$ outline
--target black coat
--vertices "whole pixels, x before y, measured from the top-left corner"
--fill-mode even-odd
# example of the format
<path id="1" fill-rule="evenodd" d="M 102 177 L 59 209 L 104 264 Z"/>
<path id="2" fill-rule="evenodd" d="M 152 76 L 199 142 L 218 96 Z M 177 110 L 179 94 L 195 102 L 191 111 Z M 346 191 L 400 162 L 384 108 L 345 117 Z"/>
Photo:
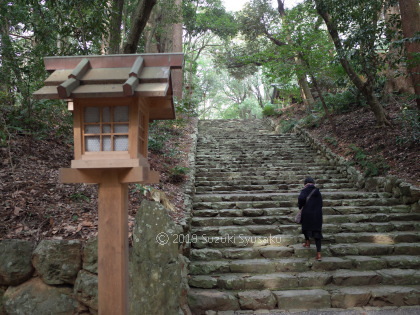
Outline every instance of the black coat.
<path id="1" fill-rule="evenodd" d="M 302 217 L 301 221 L 302 227 L 302 231 L 322 231 L 323 216 L 322 209 L 323 205 L 322 196 L 318 188 L 312 185 L 308 185 L 308 186 L 301 190 L 300 194 L 298 198 L 298 205 L 299 209 L 303 208 L 302 213 Z M 306 204 L 306 199 L 313 189 L 316 189 L 308 201 L 308 204 Z"/>

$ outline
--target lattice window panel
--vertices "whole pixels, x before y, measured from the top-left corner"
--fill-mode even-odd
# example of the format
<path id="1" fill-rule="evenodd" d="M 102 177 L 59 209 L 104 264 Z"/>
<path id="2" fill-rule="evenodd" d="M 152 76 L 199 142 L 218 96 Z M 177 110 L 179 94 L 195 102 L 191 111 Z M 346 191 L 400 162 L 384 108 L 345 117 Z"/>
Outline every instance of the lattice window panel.
<path id="1" fill-rule="evenodd" d="M 128 151 L 129 147 L 129 142 L 128 138 L 129 132 L 129 106 L 108 106 L 104 107 L 100 106 L 85 106 L 83 112 L 83 144 L 84 152 L 117 151 Z"/>

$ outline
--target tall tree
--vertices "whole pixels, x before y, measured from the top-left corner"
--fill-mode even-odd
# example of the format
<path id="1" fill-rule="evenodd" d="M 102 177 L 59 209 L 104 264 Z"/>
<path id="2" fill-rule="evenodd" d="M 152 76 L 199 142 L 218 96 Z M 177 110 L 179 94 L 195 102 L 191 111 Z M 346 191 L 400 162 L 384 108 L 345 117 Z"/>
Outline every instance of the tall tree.
<path id="1" fill-rule="evenodd" d="M 244 54 L 235 58 L 232 64 L 232 58 L 228 63 L 230 68 L 235 68 L 243 65 L 249 63 L 260 65 L 273 62 L 278 63 L 287 63 L 295 66 L 290 70 L 296 75 L 301 90 L 302 98 L 306 104 L 310 106 L 315 102 L 307 80 L 307 74 L 302 71 L 294 71 L 300 67 L 302 62 L 298 54 L 286 57 L 289 59 L 284 59 L 280 52 L 288 46 L 293 45 L 289 34 L 284 32 L 283 26 L 286 15 L 284 7 L 284 1 L 278 0 L 278 7 L 276 11 L 271 5 L 271 2 L 267 0 L 254 0 L 245 5 L 244 9 L 239 12 L 238 17 L 241 32 L 245 39 L 244 50 Z"/>
<path id="2" fill-rule="evenodd" d="M 420 109 L 420 6 L 418 0 L 399 0 L 401 16 L 401 22 L 404 36 L 406 39 L 406 46 L 408 61 L 408 69 L 412 79 L 416 95 L 416 100 L 419 111 Z"/>
<path id="3" fill-rule="evenodd" d="M 123 53 L 129 54 L 137 52 L 139 40 L 148 20 L 153 8 L 156 4 L 158 0 L 139 0 L 137 5 L 133 13 L 131 20 L 131 25 L 128 36 L 123 48 Z"/>
<path id="4" fill-rule="evenodd" d="M 379 47 L 377 45 L 380 41 L 383 30 L 379 25 L 379 18 L 385 2 L 381 0 L 360 0 L 354 1 L 346 0 L 338 2 L 331 0 L 315 0 L 316 9 L 325 22 L 330 35 L 334 43 L 339 60 L 350 79 L 356 87 L 363 95 L 375 116 L 378 126 L 390 125 L 383 108 L 375 94 L 375 85 L 377 81 L 377 74 L 382 62 L 377 51 Z M 347 56 L 352 56 L 353 65 L 350 61 Z"/>
<path id="5" fill-rule="evenodd" d="M 110 12 L 111 18 L 110 16 L 109 37 L 109 54 L 117 54 L 120 52 L 121 38 L 121 31 L 122 15 L 124 4 L 124 0 L 111 0 L 110 7 Z"/>

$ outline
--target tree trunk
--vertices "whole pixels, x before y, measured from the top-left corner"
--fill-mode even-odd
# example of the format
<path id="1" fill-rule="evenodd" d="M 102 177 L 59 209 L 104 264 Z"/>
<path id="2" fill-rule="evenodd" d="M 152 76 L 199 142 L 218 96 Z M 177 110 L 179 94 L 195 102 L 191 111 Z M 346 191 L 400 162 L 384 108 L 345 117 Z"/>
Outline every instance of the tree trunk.
<path id="1" fill-rule="evenodd" d="M 386 78 L 386 82 L 384 88 L 384 92 L 385 96 L 394 93 L 404 93 L 415 94 L 414 89 L 411 77 L 409 75 L 406 66 L 401 63 L 397 65 L 397 69 L 393 68 L 394 60 L 389 61 L 387 66 L 383 73 Z M 392 44 L 397 40 L 397 36 L 400 31 L 400 28 L 393 24 L 392 21 L 393 16 L 400 14 L 399 7 L 397 6 L 391 6 L 386 10 L 385 15 L 385 20 L 389 34 L 396 34 L 391 40 L 392 42 L 389 49 L 388 55 L 394 59 L 393 56 L 399 57 L 401 53 L 401 48 L 396 47 Z"/>
<path id="2" fill-rule="evenodd" d="M 121 34 L 122 12 L 123 12 L 124 0 L 112 0 L 111 7 L 110 31 L 109 42 L 109 54 L 117 54 L 120 52 Z"/>
<path id="3" fill-rule="evenodd" d="M 182 14 L 181 14 L 179 22 L 173 25 L 172 34 L 172 52 L 183 52 L 182 35 Z M 174 69 L 172 71 L 173 93 L 178 99 L 182 99 L 183 95 L 183 69 Z M 175 5 L 181 8 L 182 6 L 182 0 L 175 0 Z"/>
<path id="4" fill-rule="evenodd" d="M 298 83 L 300 87 L 303 100 L 304 104 L 308 107 L 308 109 L 312 107 L 315 101 L 314 100 L 313 96 L 306 78 L 305 75 L 297 74 L 298 78 Z"/>
<path id="5" fill-rule="evenodd" d="M 402 26 L 403 34 L 405 38 L 411 38 L 415 37 L 416 33 L 420 33 L 420 8 L 418 0 L 399 0 L 400 9 L 401 15 L 401 22 Z M 408 61 L 408 70 L 411 76 L 413 83 L 416 95 L 416 100 L 418 109 L 420 110 L 420 64 L 416 58 L 416 54 L 420 54 L 420 43 L 417 39 L 417 41 L 407 41 L 406 46 Z"/>
<path id="6" fill-rule="evenodd" d="M 358 90 L 362 93 L 375 116 L 378 126 L 391 125 L 389 121 L 386 117 L 385 112 L 383 108 L 374 94 L 373 83 L 370 79 L 365 82 L 363 82 L 350 64 L 348 60 L 342 55 L 343 48 L 339 34 L 336 27 L 333 22 L 328 12 L 326 12 L 324 8 L 322 8 L 320 4 L 320 0 L 315 0 L 316 6 L 317 11 L 324 20 L 327 26 L 330 35 L 334 43 L 336 49 L 338 53 L 340 62 L 349 77 Z"/>
<path id="7" fill-rule="evenodd" d="M 127 54 L 136 53 L 139 40 L 142 33 L 145 27 L 150 15 L 153 8 L 157 2 L 157 0 L 139 0 L 138 4 L 135 10 L 132 18 L 132 22 L 127 40 L 125 44 L 124 43 L 123 53 Z"/>

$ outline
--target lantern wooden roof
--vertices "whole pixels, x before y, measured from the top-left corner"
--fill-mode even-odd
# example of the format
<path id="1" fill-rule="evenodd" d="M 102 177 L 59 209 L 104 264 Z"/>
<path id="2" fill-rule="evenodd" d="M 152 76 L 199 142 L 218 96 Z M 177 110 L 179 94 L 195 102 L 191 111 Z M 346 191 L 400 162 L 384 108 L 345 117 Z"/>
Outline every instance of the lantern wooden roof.
<path id="1" fill-rule="evenodd" d="M 140 54 L 118 55 L 89 56 L 53 57 L 44 58 L 46 70 L 53 73 L 44 81 L 46 85 L 33 94 L 35 99 L 68 99 L 91 98 L 130 97 L 146 97 L 150 105 L 150 119 L 175 119 L 173 100 L 173 95 L 171 79 L 171 69 L 182 69 L 183 59 L 183 53 L 166 53 L 162 54 Z"/>

